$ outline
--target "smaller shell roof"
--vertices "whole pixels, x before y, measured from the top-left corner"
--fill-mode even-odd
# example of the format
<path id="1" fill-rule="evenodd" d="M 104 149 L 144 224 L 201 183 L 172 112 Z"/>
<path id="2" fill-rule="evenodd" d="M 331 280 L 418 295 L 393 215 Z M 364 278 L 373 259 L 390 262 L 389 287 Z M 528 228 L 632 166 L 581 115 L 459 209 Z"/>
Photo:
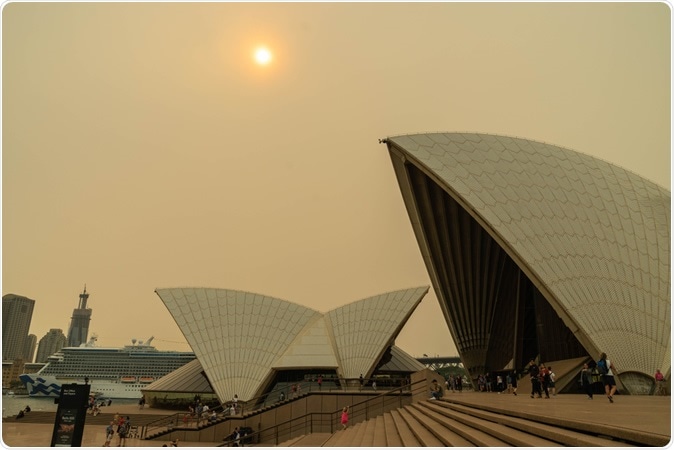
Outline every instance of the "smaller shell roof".
<path id="1" fill-rule="evenodd" d="M 166 375 L 142 389 L 143 392 L 165 392 L 188 393 L 214 393 L 203 373 L 203 369 L 199 361 L 196 359 Z"/>
<path id="2" fill-rule="evenodd" d="M 404 372 L 413 373 L 425 369 L 426 367 L 416 359 L 411 356 L 398 347 L 393 345 L 391 348 L 391 360 L 387 362 L 378 368 L 378 371 L 382 372 L 397 373 Z"/>
<path id="3" fill-rule="evenodd" d="M 387 348 L 391 345 L 414 310 L 430 288 L 426 286 L 385 293 L 364 299 L 338 308 L 326 314 L 280 299 L 248 292 L 223 289 L 201 288 L 179 288 L 157 289 L 156 292 L 174 318 L 197 357 L 219 399 L 231 398 L 236 394 L 242 400 L 255 398 L 274 369 L 309 367 L 336 368 L 341 377 L 353 378 L 362 373 L 371 373 Z"/>

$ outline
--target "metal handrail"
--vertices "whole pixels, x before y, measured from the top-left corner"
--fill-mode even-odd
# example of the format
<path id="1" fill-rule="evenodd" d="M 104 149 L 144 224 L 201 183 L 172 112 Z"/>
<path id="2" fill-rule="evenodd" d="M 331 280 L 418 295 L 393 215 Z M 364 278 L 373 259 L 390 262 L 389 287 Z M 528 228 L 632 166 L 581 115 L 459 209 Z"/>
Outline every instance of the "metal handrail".
<path id="1" fill-rule="evenodd" d="M 271 440 L 278 446 L 281 442 L 282 436 L 288 436 L 286 440 L 291 438 L 295 432 L 303 431 L 307 433 L 313 433 L 315 429 L 326 429 L 326 417 L 329 422 L 330 433 L 334 433 L 340 421 L 342 408 L 332 412 L 318 412 L 308 413 L 255 432 L 239 438 L 250 440 L 254 442 L 263 442 L 267 443 Z M 350 423 L 357 423 L 379 415 L 387 410 L 386 400 L 389 400 L 389 405 L 396 403 L 395 407 L 403 407 L 403 394 L 408 394 L 412 396 L 427 389 L 427 380 L 419 380 L 413 383 L 386 391 L 376 396 L 362 401 L 350 406 L 349 411 Z M 234 443 L 233 439 L 226 439 L 220 446 L 228 446 Z M 374 403 L 381 402 L 381 408 L 374 408 Z M 371 410 L 382 411 L 378 414 L 371 414 Z M 392 393 L 398 394 L 391 400 Z"/>
<path id="2" fill-rule="evenodd" d="M 237 400 L 236 416 L 231 415 L 231 409 L 232 401 L 224 402 L 220 405 L 210 409 L 210 411 L 215 410 L 219 418 L 213 422 L 206 420 L 204 428 L 221 422 L 231 417 L 241 417 L 246 413 L 253 413 L 270 406 L 275 405 L 302 397 L 312 392 L 321 392 L 344 391 L 350 383 L 359 386 L 359 391 L 372 389 L 370 387 L 361 385 L 361 380 L 369 383 L 371 379 L 363 380 L 356 378 L 335 378 L 339 383 L 337 389 L 319 387 L 315 382 L 304 382 L 294 383 L 300 387 L 295 393 L 284 394 L 289 387 L 279 388 L 246 401 Z M 190 412 L 179 412 L 174 414 L 160 418 L 143 426 L 140 433 L 142 439 L 154 432 L 174 429 L 199 428 L 199 423 L 204 419 L 194 417 Z M 413 384 L 409 384 L 386 391 L 382 390 L 382 395 L 373 398 L 378 398 L 395 391 L 409 388 Z M 405 378 L 390 378 L 395 384 Z M 285 399 L 278 398 L 270 402 L 270 398 L 279 397 L 282 391 Z M 352 406 L 352 408 L 373 399 L 368 399 Z M 313 414 L 329 414 L 327 413 L 309 413 Z M 356 413 L 352 412 L 352 416 L 356 417 Z M 335 414 L 342 414 L 340 410 Z M 386 387 L 380 386 L 380 390 Z M 369 415 L 366 410 L 365 416 Z"/>

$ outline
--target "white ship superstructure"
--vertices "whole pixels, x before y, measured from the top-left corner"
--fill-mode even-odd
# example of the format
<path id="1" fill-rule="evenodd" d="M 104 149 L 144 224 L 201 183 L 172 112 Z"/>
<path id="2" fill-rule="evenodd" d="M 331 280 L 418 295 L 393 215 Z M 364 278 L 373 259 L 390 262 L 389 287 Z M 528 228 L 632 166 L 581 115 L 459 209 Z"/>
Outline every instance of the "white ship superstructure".
<path id="1" fill-rule="evenodd" d="M 86 378 L 91 386 L 91 391 L 110 398 L 139 398 L 143 387 L 195 359 L 194 352 L 160 351 L 151 345 L 153 336 L 145 342 L 132 340 L 132 344 L 121 348 L 95 347 L 95 335 L 87 344 L 77 347 L 65 347 L 49 357 L 46 365 L 36 373 L 20 375 L 20 379 L 25 383 L 30 396 L 38 396 L 59 397 L 62 384 L 84 383 Z"/>

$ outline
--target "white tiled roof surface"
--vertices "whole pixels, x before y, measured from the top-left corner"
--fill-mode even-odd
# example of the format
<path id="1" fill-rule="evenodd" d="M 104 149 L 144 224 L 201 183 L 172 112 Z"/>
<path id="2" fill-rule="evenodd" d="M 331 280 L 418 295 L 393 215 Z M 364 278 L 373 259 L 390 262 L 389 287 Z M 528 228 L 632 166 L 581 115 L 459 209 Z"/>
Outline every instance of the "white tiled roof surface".
<path id="1" fill-rule="evenodd" d="M 444 188 L 469 206 L 472 214 L 480 217 L 509 249 L 509 253 L 516 255 L 552 294 L 554 298 L 600 351 L 607 352 L 621 372 L 632 370 L 652 375 L 657 367 L 668 374 L 671 364 L 670 230 L 671 198 L 670 191 L 624 169 L 584 154 L 552 145 L 516 138 L 483 134 L 435 133 L 392 137 L 387 139 L 425 172 L 439 179 Z"/>
<path id="2" fill-rule="evenodd" d="M 143 388 L 141 392 L 161 392 L 184 393 L 214 393 L 203 374 L 203 369 L 198 359 L 195 359 Z"/>
<path id="3" fill-rule="evenodd" d="M 347 378 L 358 378 L 362 373 L 366 376 L 373 366 L 381 357 L 384 351 L 392 342 L 423 297 L 428 291 L 429 287 L 420 287 L 412 289 L 391 292 L 371 297 L 334 309 L 325 315 L 331 325 L 337 349 L 343 376 Z"/>
<path id="4" fill-rule="evenodd" d="M 157 289 L 157 293 L 175 320 L 197 357 L 219 398 L 223 401 L 231 399 L 235 394 L 242 400 L 252 399 L 273 369 L 296 368 L 335 368 L 341 376 L 357 378 L 360 373 L 366 374 L 373 369 L 386 349 L 391 344 L 429 288 L 425 286 L 387 293 L 365 299 L 339 308 L 326 314 L 283 300 L 252 293 L 232 290 L 203 288 L 179 288 Z"/>
<path id="5" fill-rule="evenodd" d="M 320 317 L 320 313 L 305 307 L 279 299 L 242 291 L 202 288 L 174 288 L 155 290 L 174 318 L 204 369 L 218 397 L 224 401 L 232 398 L 235 394 L 243 400 L 252 398 L 274 363 L 279 359 L 302 330 L 312 319 Z"/>

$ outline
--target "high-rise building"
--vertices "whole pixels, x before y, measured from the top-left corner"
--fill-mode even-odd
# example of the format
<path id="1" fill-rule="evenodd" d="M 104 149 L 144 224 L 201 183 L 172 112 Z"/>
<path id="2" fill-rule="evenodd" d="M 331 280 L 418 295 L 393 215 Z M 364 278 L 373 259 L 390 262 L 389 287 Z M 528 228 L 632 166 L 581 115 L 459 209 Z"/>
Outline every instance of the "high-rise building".
<path id="1" fill-rule="evenodd" d="M 32 317 L 35 301 L 26 297 L 13 294 L 7 294 L 2 297 L 3 302 L 2 309 L 2 357 L 3 361 L 8 361 L 16 359 L 27 359 L 28 355 L 26 353 L 28 337 L 28 333 Z"/>
<path id="2" fill-rule="evenodd" d="M 92 310 L 86 306 L 89 295 L 86 291 L 86 284 L 84 290 L 79 296 L 79 301 L 78 308 L 74 309 L 68 334 L 68 346 L 72 346 L 76 347 L 87 342 L 89 325 L 91 318 Z"/>
<path id="3" fill-rule="evenodd" d="M 28 334 L 25 344 L 25 348 L 24 352 L 25 356 L 25 363 L 32 363 L 34 359 L 37 342 L 37 336 L 33 334 Z"/>
<path id="4" fill-rule="evenodd" d="M 58 351 L 65 346 L 67 341 L 66 337 L 61 329 L 50 329 L 40 340 L 38 347 L 36 361 L 39 363 L 46 362 L 48 357 Z"/>

